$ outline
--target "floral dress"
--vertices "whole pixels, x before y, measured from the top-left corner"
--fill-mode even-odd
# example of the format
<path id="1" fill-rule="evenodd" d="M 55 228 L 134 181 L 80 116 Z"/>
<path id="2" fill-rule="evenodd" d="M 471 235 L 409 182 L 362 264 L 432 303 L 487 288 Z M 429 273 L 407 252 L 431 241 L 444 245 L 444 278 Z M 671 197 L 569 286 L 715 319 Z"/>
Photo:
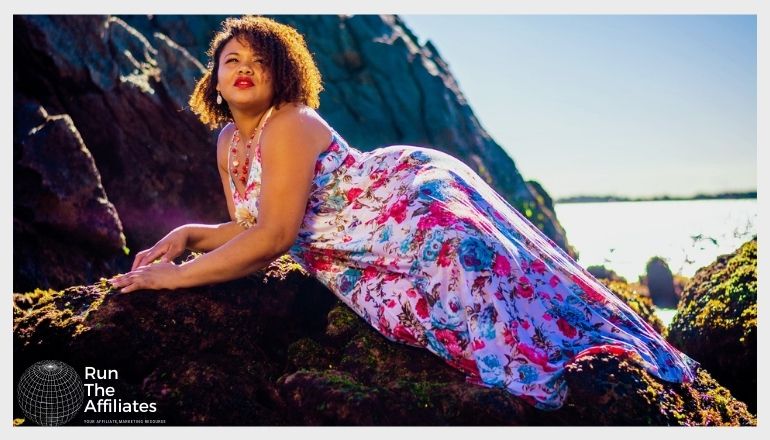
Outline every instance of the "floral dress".
<path id="1" fill-rule="evenodd" d="M 328 287 L 339 299 L 390 340 L 427 349 L 466 374 L 469 382 L 488 387 L 501 387 L 541 409 L 558 409 L 568 393 L 563 373 L 565 365 L 579 356 L 595 352 L 631 353 L 649 373 L 670 382 L 692 382 L 698 363 L 672 347 L 649 325 L 518 212 L 464 163 L 441 151 L 402 144 L 363 152 L 349 146 L 335 131 L 331 143 L 317 159 L 310 197 L 298 236 L 289 253 L 306 270 Z M 260 160 L 254 160 L 244 196 L 238 194 L 231 180 L 237 220 L 248 227 L 258 215 Z"/>

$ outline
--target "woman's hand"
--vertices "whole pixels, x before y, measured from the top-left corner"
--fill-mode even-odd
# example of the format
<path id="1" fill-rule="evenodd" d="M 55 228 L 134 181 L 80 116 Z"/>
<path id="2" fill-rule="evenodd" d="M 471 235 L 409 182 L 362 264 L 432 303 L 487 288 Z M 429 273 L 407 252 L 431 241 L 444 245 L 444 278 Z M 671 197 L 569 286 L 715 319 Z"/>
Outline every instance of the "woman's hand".
<path id="1" fill-rule="evenodd" d="M 169 262 L 163 262 L 154 264 L 142 266 L 125 274 L 115 276 L 110 281 L 113 288 L 120 289 L 120 293 L 126 293 L 138 290 L 149 289 L 153 290 L 168 289 L 175 289 L 180 276 L 180 267 L 173 263 Z"/>
<path id="2" fill-rule="evenodd" d="M 139 267 L 147 265 L 160 258 L 162 264 L 172 261 L 183 253 L 186 249 L 188 238 L 187 229 L 183 226 L 173 230 L 160 240 L 156 244 L 150 248 L 139 252 L 136 256 L 131 269 L 133 271 Z"/>

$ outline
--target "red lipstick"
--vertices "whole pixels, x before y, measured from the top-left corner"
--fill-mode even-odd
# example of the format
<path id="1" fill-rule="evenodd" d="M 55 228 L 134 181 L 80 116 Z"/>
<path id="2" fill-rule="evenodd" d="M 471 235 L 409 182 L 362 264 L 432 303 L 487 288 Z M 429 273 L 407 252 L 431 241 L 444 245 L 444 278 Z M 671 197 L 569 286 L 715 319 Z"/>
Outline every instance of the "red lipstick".
<path id="1" fill-rule="evenodd" d="M 254 84 L 250 77 L 240 76 L 238 77 L 237 77 L 234 83 L 234 86 L 238 88 L 248 88 L 254 86 Z"/>

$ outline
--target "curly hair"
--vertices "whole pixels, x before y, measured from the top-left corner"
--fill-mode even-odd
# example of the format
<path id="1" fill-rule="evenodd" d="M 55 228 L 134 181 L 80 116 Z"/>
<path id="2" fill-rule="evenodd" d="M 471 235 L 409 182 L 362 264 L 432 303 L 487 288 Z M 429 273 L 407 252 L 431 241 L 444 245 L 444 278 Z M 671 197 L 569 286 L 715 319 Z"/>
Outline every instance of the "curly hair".
<path id="1" fill-rule="evenodd" d="M 221 52 L 226 44 L 233 38 L 245 43 L 264 57 L 270 69 L 273 85 L 273 98 L 271 105 L 279 105 L 286 102 L 302 103 L 314 109 L 319 107 L 319 94 L 323 88 L 320 73 L 307 47 L 303 36 L 295 29 L 268 18 L 256 16 L 245 16 L 241 18 L 228 18 L 222 22 L 222 28 L 214 37 L 207 52 L 209 59 L 206 71 L 201 79 L 197 83 L 189 101 L 191 109 L 203 123 L 213 129 L 223 123 L 232 119 L 232 115 L 226 103 L 217 104 L 217 74 Z"/>

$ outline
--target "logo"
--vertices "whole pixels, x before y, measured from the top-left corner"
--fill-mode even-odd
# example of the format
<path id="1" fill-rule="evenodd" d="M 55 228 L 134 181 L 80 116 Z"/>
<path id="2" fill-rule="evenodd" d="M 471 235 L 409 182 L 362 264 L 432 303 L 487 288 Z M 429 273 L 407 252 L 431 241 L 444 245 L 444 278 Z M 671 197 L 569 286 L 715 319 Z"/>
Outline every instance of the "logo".
<path id="1" fill-rule="evenodd" d="M 54 360 L 46 360 L 35 363 L 25 370 L 17 386 L 18 403 L 26 417 L 41 426 L 59 426 L 67 423 L 77 415 L 83 403 L 84 397 L 84 388 L 82 380 L 75 370 L 68 364 Z"/>

